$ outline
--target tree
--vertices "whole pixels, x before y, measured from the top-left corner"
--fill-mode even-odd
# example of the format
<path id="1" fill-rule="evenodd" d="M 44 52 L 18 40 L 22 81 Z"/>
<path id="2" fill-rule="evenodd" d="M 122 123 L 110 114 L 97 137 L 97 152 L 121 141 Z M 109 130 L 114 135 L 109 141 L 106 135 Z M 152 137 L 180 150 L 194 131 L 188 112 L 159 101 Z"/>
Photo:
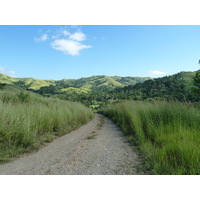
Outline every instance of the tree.
<path id="1" fill-rule="evenodd" d="M 194 79 L 194 83 L 196 87 L 194 88 L 194 92 L 198 94 L 200 94 L 200 71 L 197 71 L 195 76 Z M 199 62 L 200 62 L 200 61 L 199 60 Z"/>

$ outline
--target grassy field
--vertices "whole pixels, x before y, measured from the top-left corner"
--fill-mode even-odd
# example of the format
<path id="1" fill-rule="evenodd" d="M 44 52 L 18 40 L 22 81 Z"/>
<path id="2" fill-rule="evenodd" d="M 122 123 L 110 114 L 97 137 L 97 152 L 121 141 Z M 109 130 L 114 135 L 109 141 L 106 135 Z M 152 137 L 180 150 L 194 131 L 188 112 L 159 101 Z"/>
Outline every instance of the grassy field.
<path id="1" fill-rule="evenodd" d="M 145 168 L 149 174 L 168 174 L 179 175 L 188 174 L 195 175 L 200 174 L 200 109 L 188 103 L 182 104 L 184 103 L 172 102 L 169 103 L 165 102 L 128 102 L 119 103 L 106 108 L 100 111 L 120 125 L 123 131 L 127 134 L 130 141 L 134 143 L 134 145 L 138 146 L 140 151 L 144 157 Z"/>
<path id="2" fill-rule="evenodd" d="M 48 142 L 52 141 L 55 137 L 60 136 L 73 130 L 88 122 L 88 121 L 94 117 L 92 111 L 81 104 L 72 102 L 68 102 L 56 99 L 44 98 L 38 95 L 25 92 L 20 92 L 11 87 L 9 90 L 5 89 L 4 90 L 0 89 L 0 162 L 4 162 L 17 155 L 23 152 L 31 151 L 29 150 L 34 149 L 38 149 L 44 142 Z"/>

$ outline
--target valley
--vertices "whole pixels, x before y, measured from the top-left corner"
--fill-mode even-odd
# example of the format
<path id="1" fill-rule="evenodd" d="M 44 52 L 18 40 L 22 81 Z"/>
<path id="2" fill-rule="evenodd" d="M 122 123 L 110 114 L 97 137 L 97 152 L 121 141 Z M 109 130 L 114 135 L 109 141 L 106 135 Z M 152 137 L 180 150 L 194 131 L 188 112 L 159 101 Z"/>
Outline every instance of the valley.
<path id="1" fill-rule="evenodd" d="M 154 79 L 146 77 L 121 77 L 115 76 L 111 77 L 107 76 L 94 76 L 86 78 L 74 79 L 64 79 L 59 81 L 47 80 L 41 80 L 30 78 L 14 78 L 1 74 L 0 75 L 0 84 L 15 86 L 41 95 L 47 97 L 52 97 L 70 101 L 80 102 L 93 109 L 98 109 L 104 106 L 117 102 L 125 100 L 148 101 L 153 99 L 157 100 L 174 101 L 178 100 L 183 102 L 185 101 L 196 102 L 200 101 L 199 95 L 195 95 L 193 91 L 195 88 L 194 79 L 196 72 L 182 72 L 169 76 Z"/>
<path id="2" fill-rule="evenodd" d="M 2 164 L 14 160 L 10 163 L 0 166 L 0 173 L 5 174 L 172 174 L 200 174 L 199 167 L 200 159 L 199 144 L 200 76 L 200 71 L 195 72 L 181 72 L 173 75 L 160 78 L 121 77 L 95 76 L 77 79 L 64 79 L 59 81 L 47 80 L 39 80 L 32 78 L 13 78 L 0 73 L 0 108 L 1 112 L 0 141 L 0 160 Z M 39 164 L 44 155 L 43 149 L 53 148 L 43 165 Z M 78 136 L 73 148 L 68 143 L 73 141 L 74 134 Z M 127 154 L 122 150 L 130 149 L 130 143 L 134 151 Z M 35 162 L 35 167 L 29 166 L 28 162 Z M 61 148 L 68 153 L 63 156 Z M 55 158 L 51 156 L 59 151 Z M 12 171 L 13 168 L 20 169 L 19 171 Z M 81 168 L 79 163 L 85 163 Z M 115 124 L 108 119 L 103 116 L 110 118 Z M 30 155 L 31 151 L 36 153 Z M 27 153 L 27 157 L 22 156 Z M 94 161 L 94 166 L 90 163 Z M 23 162 L 28 163 L 23 166 Z M 113 160 L 116 156 L 117 160 Z"/>

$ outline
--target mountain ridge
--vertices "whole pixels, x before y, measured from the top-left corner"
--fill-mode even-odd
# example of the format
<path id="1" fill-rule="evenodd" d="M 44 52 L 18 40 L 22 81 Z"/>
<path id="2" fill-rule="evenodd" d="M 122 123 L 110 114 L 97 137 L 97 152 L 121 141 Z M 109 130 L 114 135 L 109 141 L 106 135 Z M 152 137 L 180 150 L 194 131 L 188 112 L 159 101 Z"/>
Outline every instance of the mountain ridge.
<path id="1" fill-rule="evenodd" d="M 59 98 L 63 100 L 75 101 L 80 102 L 92 108 L 97 108 L 120 101 L 129 100 L 142 101 L 157 100 L 191 102 L 200 102 L 200 96 L 194 93 L 195 86 L 194 79 L 196 72 L 189 72 L 180 72 L 173 75 L 152 79 L 153 78 L 127 77 L 123 77 L 115 76 L 111 77 L 102 75 L 98 76 L 87 77 L 78 79 L 63 79 L 59 81 L 49 80 L 45 81 L 31 78 L 14 78 L 4 75 L 0 75 L 0 88 L 3 83 L 12 85 L 29 91 L 34 92 L 47 97 L 52 97 Z"/>
<path id="2" fill-rule="evenodd" d="M 100 87 L 108 87 L 112 88 L 119 87 L 123 87 L 127 85 L 133 85 L 140 82 L 151 79 L 150 77 L 125 77 L 115 76 L 97 75 L 89 77 L 84 77 L 76 79 L 71 79 L 51 80 L 44 80 L 32 78 L 31 77 L 27 78 L 14 78 L 7 75 L 3 74 L 0 73 L 0 82 L 1 84 L 5 84 L 16 85 L 25 89 L 35 90 L 39 90 L 43 87 L 55 86 L 59 86 L 62 89 L 66 89 L 71 87 L 74 88 L 79 88 L 89 90 L 87 89 L 91 90 L 93 86 Z"/>

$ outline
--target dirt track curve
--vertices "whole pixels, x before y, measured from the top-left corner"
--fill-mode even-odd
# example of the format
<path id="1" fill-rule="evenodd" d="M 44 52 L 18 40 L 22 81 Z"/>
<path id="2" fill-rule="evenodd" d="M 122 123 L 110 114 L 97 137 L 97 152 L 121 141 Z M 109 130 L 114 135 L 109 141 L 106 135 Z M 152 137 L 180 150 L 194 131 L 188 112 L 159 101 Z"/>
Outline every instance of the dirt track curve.
<path id="1" fill-rule="evenodd" d="M 99 114 L 96 114 L 95 118 L 87 124 L 74 131 L 55 140 L 39 150 L 37 153 L 25 155 L 9 163 L 0 166 L 0 175 L 11 175 L 58 175 L 114 175 L 121 174 L 128 175 L 137 173 L 136 168 L 139 163 L 137 154 L 133 151 L 127 142 L 123 139 L 123 134 L 117 126 L 110 120 Z"/>

